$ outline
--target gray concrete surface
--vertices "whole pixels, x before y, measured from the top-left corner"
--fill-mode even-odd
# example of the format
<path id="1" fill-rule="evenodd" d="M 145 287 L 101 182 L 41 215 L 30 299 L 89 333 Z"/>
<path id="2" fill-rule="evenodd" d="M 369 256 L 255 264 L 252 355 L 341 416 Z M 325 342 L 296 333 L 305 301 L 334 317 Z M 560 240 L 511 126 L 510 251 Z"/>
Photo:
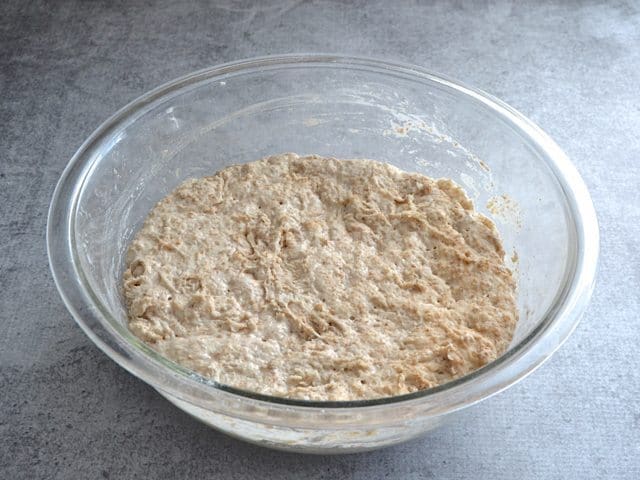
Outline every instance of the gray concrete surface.
<path id="1" fill-rule="evenodd" d="M 0 10 L 0 478 L 234 478 L 360 478 L 558 478 L 640 478 L 640 143 L 640 4 L 620 1 L 470 2 L 391 2 L 277 1 L 263 4 L 224 0 L 212 5 L 179 1 L 68 1 L 3 1 Z M 602 251 L 598 283 L 590 308 L 574 335 L 555 357 L 527 380 L 475 408 L 464 423 L 448 426 L 412 442 L 378 452 L 339 457 L 313 457 L 273 452 L 236 441 L 195 422 L 101 354 L 76 326 L 58 296 L 49 273 L 44 240 L 47 207 L 58 175 L 84 138 L 113 111 L 150 88 L 192 70 L 237 58 L 292 51 L 320 51 L 370 55 L 416 63 L 463 80 L 508 101 L 548 131 L 574 160 L 590 188 L 601 223 Z"/>

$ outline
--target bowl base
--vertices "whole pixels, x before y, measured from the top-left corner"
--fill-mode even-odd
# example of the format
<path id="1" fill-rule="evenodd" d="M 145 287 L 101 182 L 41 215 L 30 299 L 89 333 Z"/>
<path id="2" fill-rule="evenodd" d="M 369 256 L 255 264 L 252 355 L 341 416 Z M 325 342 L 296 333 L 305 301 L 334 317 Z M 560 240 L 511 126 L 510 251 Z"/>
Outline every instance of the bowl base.
<path id="1" fill-rule="evenodd" d="M 231 437 L 256 445 L 277 450 L 310 454 L 342 454 L 357 453 L 380 449 L 402 443 L 420 436 L 444 423 L 444 417 L 431 418 L 429 422 L 412 421 L 384 427 L 364 430 L 350 429 L 342 427 L 332 428 L 294 428 L 270 424 L 262 424 L 206 410 L 179 399 L 161 390 L 156 390 L 171 403 L 197 420 Z"/>

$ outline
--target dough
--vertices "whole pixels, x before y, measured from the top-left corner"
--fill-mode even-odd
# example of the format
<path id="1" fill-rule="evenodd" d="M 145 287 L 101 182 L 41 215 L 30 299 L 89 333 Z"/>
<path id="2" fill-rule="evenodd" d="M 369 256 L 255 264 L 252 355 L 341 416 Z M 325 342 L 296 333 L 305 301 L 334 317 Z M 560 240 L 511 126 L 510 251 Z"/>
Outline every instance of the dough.
<path id="1" fill-rule="evenodd" d="M 269 395 L 318 400 L 354 400 L 398 395 L 436 386 L 473 371 L 498 357 L 509 345 L 517 319 L 514 278 L 503 262 L 504 252 L 496 228 L 490 220 L 476 212 L 464 192 L 449 179 L 435 180 L 372 160 L 349 160 L 284 154 L 243 165 L 229 167 L 210 177 L 188 180 L 155 206 L 129 248 L 123 279 L 130 330 L 164 356 L 220 383 Z"/>

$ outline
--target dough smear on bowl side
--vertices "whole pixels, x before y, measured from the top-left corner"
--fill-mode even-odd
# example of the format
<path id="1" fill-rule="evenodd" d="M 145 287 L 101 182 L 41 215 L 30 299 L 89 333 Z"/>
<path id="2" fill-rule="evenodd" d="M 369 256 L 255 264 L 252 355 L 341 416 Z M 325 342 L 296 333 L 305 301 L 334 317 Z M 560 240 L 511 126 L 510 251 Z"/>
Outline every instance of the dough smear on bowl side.
<path id="1" fill-rule="evenodd" d="M 128 250 L 123 284 L 131 331 L 166 357 L 220 383 L 269 395 L 316 400 L 354 400 L 398 395 L 433 387 L 463 376 L 497 358 L 509 345 L 517 321 L 516 282 L 504 262 L 504 251 L 494 223 L 476 211 L 462 189 L 448 179 L 435 180 L 372 160 L 351 160 L 284 154 L 226 168 L 212 176 L 186 181 L 153 208 Z"/>

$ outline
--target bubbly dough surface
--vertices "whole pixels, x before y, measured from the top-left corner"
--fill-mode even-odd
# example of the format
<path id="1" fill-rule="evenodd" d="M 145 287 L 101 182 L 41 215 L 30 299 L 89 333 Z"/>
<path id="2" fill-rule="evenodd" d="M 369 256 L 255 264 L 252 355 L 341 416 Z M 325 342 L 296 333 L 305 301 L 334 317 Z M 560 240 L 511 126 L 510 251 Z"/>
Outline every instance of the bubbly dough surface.
<path id="1" fill-rule="evenodd" d="M 242 165 L 229 167 L 209 177 L 186 181 L 154 207 L 130 246 L 123 275 L 124 293 L 132 332 L 168 358 L 220 383 L 269 395 L 318 400 L 353 400 L 398 395 L 436 386 L 466 374 L 495 359 L 508 348 L 517 320 L 514 278 L 503 262 L 504 252 L 495 225 L 475 210 L 463 191 L 450 180 L 435 180 L 372 160 L 349 160 L 285 154 Z"/>

